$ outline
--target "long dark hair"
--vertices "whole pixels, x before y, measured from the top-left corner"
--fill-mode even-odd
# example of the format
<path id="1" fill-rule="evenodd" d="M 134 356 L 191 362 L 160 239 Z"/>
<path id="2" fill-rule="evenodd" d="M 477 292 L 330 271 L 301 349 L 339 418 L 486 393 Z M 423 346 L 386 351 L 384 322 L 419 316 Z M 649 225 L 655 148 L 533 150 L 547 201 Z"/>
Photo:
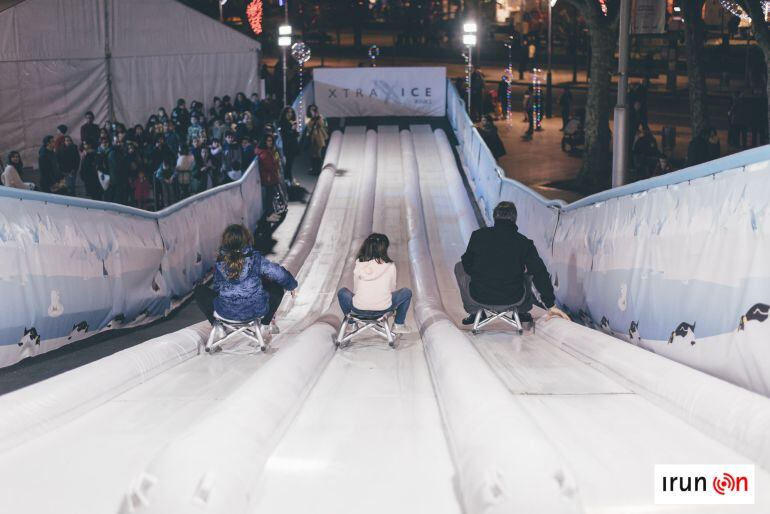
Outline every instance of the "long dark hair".
<path id="1" fill-rule="evenodd" d="M 219 251 L 219 259 L 225 263 L 225 274 L 229 280 L 235 280 L 239 278 L 244 268 L 246 257 L 249 255 L 254 243 L 252 233 L 242 225 L 238 224 L 232 224 L 227 227 L 224 232 L 222 238 Z"/>
<path id="2" fill-rule="evenodd" d="M 362 245 L 357 256 L 357 260 L 363 262 L 374 260 L 379 263 L 389 263 L 393 262 L 388 255 L 389 239 L 385 234 L 373 233 L 367 237 L 367 238 Z"/>
<path id="3" fill-rule="evenodd" d="M 20 175 L 22 173 L 23 163 L 19 152 L 14 150 L 8 153 L 7 158 L 7 165 L 12 165 L 17 171 Z M 19 163 L 12 163 L 12 157 L 17 156 L 19 157 Z"/>

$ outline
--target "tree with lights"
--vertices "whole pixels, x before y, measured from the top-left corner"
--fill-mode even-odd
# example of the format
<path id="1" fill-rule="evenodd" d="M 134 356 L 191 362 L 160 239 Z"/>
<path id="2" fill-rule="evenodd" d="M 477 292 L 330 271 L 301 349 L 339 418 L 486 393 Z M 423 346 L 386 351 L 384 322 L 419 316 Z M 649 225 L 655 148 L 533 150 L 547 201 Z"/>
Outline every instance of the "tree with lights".
<path id="1" fill-rule="evenodd" d="M 591 47 L 590 79 L 586 103 L 585 136 L 585 147 L 583 163 L 579 175 L 579 180 L 589 186 L 608 186 L 610 182 L 611 168 L 610 139 L 609 119 L 611 107 L 610 87 L 614 61 L 613 57 L 617 42 L 617 34 L 620 5 L 620 0 L 568 0 L 581 14 L 588 28 Z"/>
<path id="2" fill-rule="evenodd" d="M 709 128 L 710 124 L 707 97 L 707 88 L 704 67 L 705 25 L 702 16 L 705 0 L 683 0 L 681 5 L 684 18 L 688 79 L 688 86 L 692 133 L 693 138 L 703 134 Z"/>

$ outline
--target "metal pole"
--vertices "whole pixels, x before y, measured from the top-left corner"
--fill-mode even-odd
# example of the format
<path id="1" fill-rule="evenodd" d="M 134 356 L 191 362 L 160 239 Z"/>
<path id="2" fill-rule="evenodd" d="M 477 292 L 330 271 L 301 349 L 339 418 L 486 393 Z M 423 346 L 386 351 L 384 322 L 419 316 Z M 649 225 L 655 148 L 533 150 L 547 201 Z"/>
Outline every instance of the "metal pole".
<path id="1" fill-rule="evenodd" d="M 628 161 L 628 107 L 627 103 L 628 71 L 630 36 L 629 32 L 630 26 L 630 8 L 631 0 L 621 0 L 619 47 L 619 69 L 617 102 L 614 112 L 613 160 L 612 173 L 612 187 L 622 186 L 626 182 Z"/>
<path id="2" fill-rule="evenodd" d="M 467 83 L 467 107 L 469 118 L 471 115 L 471 85 L 472 63 L 472 51 L 473 47 L 468 46 L 468 60 Z"/>
<path id="3" fill-rule="evenodd" d="M 287 54 L 286 47 L 282 47 L 283 73 L 283 106 L 287 106 Z"/>
<path id="4" fill-rule="evenodd" d="M 283 46 L 282 50 L 283 66 L 283 106 L 287 106 L 287 48 Z M 284 6 L 285 24 L 288 25 L 289 23 L 289 19 L 288 0 L 284 0 Z"/>
<path id="5" fill-rule="evenodd" d="M 552 0 L 546 0 L 548 3 L 548 31 L 547 38 L 548 36 L 547 47 L 547 66 L 546 89 L 546 99 L 545 114 L 548 119 L 552 116 L 552 4 L 553 4 Z"/>
<path id="6" fill-rule="evenodd" d="M 224 22 L 223 11 L 223 5 L 221 1 L 222 0 L 217 0 L 217 1 L 219 5 L 219 20 L 222 24 Z"/>

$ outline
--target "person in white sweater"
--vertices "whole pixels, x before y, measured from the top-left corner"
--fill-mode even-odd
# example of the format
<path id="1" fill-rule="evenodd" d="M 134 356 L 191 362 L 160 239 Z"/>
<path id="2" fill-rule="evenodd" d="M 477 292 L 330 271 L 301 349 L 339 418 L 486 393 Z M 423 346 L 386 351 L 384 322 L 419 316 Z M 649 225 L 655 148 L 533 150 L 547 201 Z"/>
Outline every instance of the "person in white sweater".
<path id="1" fill-rule="evenodd" d="M 14 188 L 30 190 L 33 190 L 35 186 L 33 183 L 28 183 L 23 181 L 20 174 L 23 166 L 19 152 L 15 151 L 11 151 L 8 155 L 8 163 L 4 170 L 0 176 L 0 181 L 4 186 Z"/>
<path id="2" fill-rule="evenodd" d="M 347 288 L 340 289 L 338 293 L 338 301 L 345 316 L 352 311 L 359 314 L 368 315 L 376 315 L 394 311 L 396 314 L 393 327 L 393 333 L 410 333 L 412 329 L 405 324 L 407 312 L 411 302 L 412 292 L 409 288 L 396 289 L 397 279 L 397 271 L 395 265 L 388 255 L 389 240 L 384 234 L 372 233 L 364 242 L 359 252 L 354 269 L 354 287 L 352 292 Z"/>

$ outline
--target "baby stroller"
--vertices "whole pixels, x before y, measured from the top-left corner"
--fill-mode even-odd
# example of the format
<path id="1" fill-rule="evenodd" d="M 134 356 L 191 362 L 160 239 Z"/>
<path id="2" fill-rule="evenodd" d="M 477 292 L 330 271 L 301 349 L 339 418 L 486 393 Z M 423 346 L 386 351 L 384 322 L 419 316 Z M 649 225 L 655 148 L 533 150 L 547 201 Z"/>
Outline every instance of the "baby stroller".
<path id="1" fill-rule="evenodd" d="M 563 136 L 561 144 L 561 150 L 569 154 L 579 154 L 582 150 L 582 148 L 585 143 L 585 134 L 583 126 L 579 118 L 573 117 L 568 120 L 563 132 Z"/>

